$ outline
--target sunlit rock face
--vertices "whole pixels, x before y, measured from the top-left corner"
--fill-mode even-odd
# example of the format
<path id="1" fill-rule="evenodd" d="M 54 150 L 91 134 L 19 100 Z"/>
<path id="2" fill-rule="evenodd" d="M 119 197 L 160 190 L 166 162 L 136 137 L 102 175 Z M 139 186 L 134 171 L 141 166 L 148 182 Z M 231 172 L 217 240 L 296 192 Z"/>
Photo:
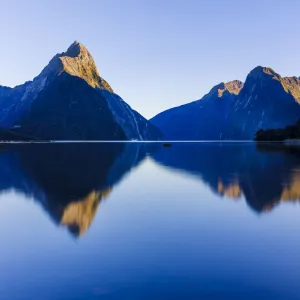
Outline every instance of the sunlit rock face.
<path id="1" fill-rule="evenodd" d="M 49 63 L 38 76 L 32 80 L 14 88 L 0 87 L 0 139 L 67 140 L 128 140 L 132 139 L 143 140 L 158 140 L 161 136 L 160 131 L 134 110 L 120 97 L 116 95 L 108 83 L 100 76 L 93 58 L 85 46 L 75 41 L 66 52 L 55 55 Z"/>
<path id="2" fill-rule="evenodd" d="M 296 77 L 282 77 L 270 68 L 261 67 L 259 66 L 249 73 L 244 84 L 239 81 L 234 81 L 216 86 L 206 95 L 200 100 L 184 105 L 170 109 L 159 114 L 150 120 L 155 125 L 160 128 L 166 138 L 173 140 L 253 140 L 255 134 L 259 129 L 280 128 L 293 124 L 300 118 L 300 80 Z"/>
<path id="3" fill-rule="evenodd" d="M 52 61 L 49 64 L 49 68 L 53 68 L 57 67 L 56 71 L 58 74 L 64 71 L 73 76 L 81 78 L 94 88 L 104 89 L 112 93 L 114 93 L 112 89 L 106 81 L 102 78 L 100 76 L 93 58 L 85 46 L 76 41 L 68 48 L 68 50 L 64 53 L 60 54 L 54 57 Z"/>
<path id="4" fill-rule="evenodd" d="M 221 197 L 229 199 L 245 199 L 250 208 L 257 213 L 269 212 L 282 202 L 300 202 L 300 148 L 291 148 L 283 146 L 266 145 L 262 145 L 235 143 L 231 144 L 225 143 L 214 144 L 210 143 L 188 144 L 174 144 L 171 148 L 162 148 L 153 154 L 153 158 L 159 163 L 167 167 L 172 168 L 198 178 L 203 182 L 208 185 L 211 190 Z"/>
<path id="5" fill-rule="evenodd" d="M 236 80 L 226 83 L 222 83 L 218 86 L 214 87 L 218 89 L 218 97 L 221 98 L 226 91 L 230 93 L 231 94 L 238 95 L 242 88 L 243 88 L 244 84 L 243 82 Z"/>

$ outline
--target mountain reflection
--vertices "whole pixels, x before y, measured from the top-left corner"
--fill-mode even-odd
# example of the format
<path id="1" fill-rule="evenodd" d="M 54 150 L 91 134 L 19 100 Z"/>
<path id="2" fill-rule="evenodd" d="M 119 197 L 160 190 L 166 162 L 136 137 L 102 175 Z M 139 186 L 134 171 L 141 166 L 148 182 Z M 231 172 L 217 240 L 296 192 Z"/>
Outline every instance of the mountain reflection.
<path id="1" fill-rule="evenodd" d="M 95 216 L 100 202 L 109 195 L 113 187 L 130 169 L 138 164 L 146 155 L 143 145 L 132 143 L 108 143 L 74 144 L 25 144 L 4 146 L 0 155 L 0 187 L 1 193 L 12 189 L 36 200 L 57 224 L 67 227 L 75 237 L 83 234 L 87 231 Z"/>
<path id="2" fill-rule="evenodd" d="M 102 200 L 110 195 L 114 187 L 131 169 L 139 164 L 148 154 L 158 163 L 168 168 L 175 169 L 195 176 L 208 185 L 212 191 L 221 197 L 236 199 L 244 198 L 252 209 L 257 212 L 266 212 L 271 210 L 278 204 L 285 201 L 290 202 L 298 202 L 300 198 L 300 148 L 288 148 L 283 146 L 263 144 L 195 143 L 174 143 L 171 147 L 165 148 L 161 144 L 123 143 L 69 143 L 65 144 L 35 144 L 3 145 L 0 154 L 0 192 L 4 193 L 13 190 L 35 200 L 40 205 L 56 224 L 66 227 L 74 237 L 82 236 L 89 228 L 98 210 Z"/>
<path id="3" fill-rule="evenodd" d="M 100 201 L 106 197 L 109 193 L 111 189 L 107 188 L 104 192 L 97 191 L 93 191 L 84 198 L 77 201 L 74 201 L 68 204 L 67 205 L 62 212 L 62 214 L 59 219 L 61 224 L 67 226 L 72 233 L 77 236 L 85 233 L 91 224 L 93 220 L 97 210 Z"/>
<path id="4" fill-rule="evenodd" d="M 294 202 L 300 200 L 300 148 L 289 148 L 285 146 L 262 144 L 221 143 L 179 144 L 175 143 L 170 149 L 162 148 L 153 154 L 153 158 L 159 163 L 167 167 L 191 174 L 196 176 L 209 186 L 217 195 L 229 198 L 238 199 L 244 197 L 250 207 L 257 212 L 264 212 L 272 210 L 279 203 L 285 201 Z"/>

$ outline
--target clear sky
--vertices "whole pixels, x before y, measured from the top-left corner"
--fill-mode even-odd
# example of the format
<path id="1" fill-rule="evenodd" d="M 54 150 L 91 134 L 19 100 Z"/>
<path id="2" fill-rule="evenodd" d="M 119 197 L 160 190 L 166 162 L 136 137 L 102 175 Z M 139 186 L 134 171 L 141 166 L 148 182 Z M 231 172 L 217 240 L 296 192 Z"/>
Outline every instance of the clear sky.
<path id="1" fill-rule="evenodd" d="M 219 82 L 237 79 L 244 81 L 248 72 L 258 65 L 268 66 L 284 76 L 300 75 L 300 0 L 294 0 L 205 0 L 81 0 L 1 0 L 0 13 L 0 85 L 15 86 L 35 77 L 56 53 L 65 51 L 74 40 L 78 40 L 87 47 L 95 59 L 100 75 L 105 78 L 118 94 L 135 109 L 148 118 L 165 109 L 195 100 L 200 98 Z"/>

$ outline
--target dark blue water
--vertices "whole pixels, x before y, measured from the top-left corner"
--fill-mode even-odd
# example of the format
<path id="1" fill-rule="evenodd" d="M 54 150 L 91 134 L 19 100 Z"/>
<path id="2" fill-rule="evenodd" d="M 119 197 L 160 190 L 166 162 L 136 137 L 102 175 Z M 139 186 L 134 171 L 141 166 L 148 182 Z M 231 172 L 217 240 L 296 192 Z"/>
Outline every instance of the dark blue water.
<path id="1" fill-rule="evenodd" d="M 200 143 L 196 144 L 173 144 L 171 148 L 158 144 L 47 144 L 0 146 L 0 299 L 161 299 L 286 299 L 300 299 L 300 149 L 273 145 Z"/>

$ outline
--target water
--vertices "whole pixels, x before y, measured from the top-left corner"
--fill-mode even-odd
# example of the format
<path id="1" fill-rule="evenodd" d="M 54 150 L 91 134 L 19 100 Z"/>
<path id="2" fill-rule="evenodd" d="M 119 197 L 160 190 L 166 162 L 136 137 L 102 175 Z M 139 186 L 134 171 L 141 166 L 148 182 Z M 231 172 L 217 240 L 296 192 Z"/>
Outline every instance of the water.
<path id="1" fill-rule="evenodd" d="M 3 145 L 0 149 L 0 299 L 155 299 L 289 299 L 300 299 L 300 216 L 300 148 L 288 148 L 277 145 L 256 145 L 252 143 L 197 143 L 174 144 L 168 148 L 160 144 L 114 143 L 72 144 Z"/>

